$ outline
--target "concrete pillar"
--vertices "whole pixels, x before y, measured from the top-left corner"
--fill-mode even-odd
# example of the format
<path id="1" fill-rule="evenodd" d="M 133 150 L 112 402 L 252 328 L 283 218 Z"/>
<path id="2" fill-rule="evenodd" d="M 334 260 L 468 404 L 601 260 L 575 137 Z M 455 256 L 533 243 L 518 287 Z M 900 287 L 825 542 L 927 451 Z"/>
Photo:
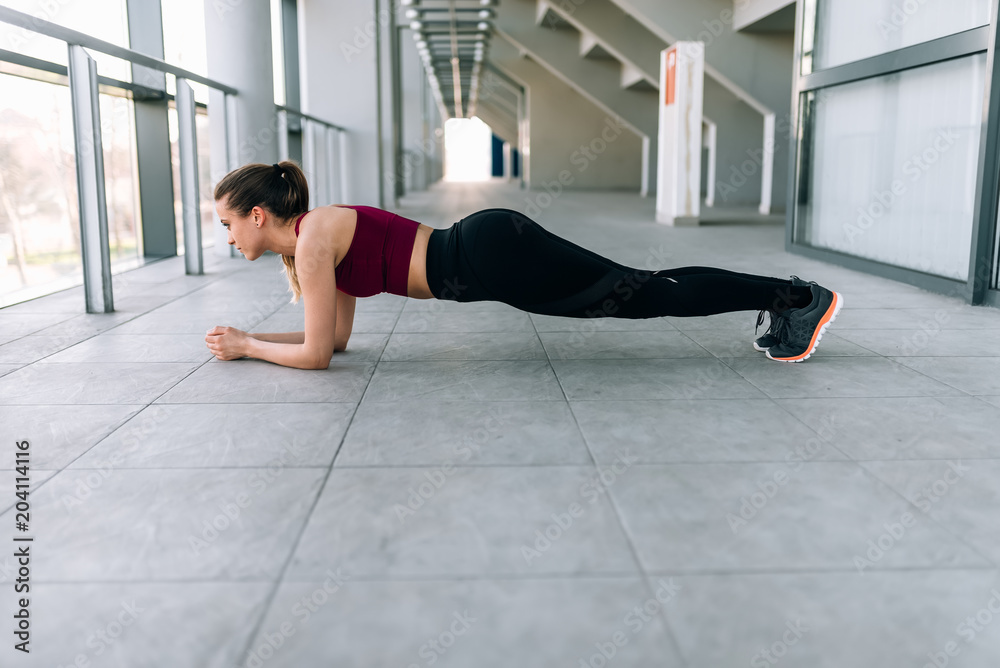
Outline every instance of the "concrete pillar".
<path id="1" fill-rule="evenodd" d="M 425 111 L 423 105 L 427 103 L 423 96 L 430 94 L 426 73 L 412 37 L 413 31 L 409 29 L 408 23 L 400 27 L 400 54 L 402 101 L 402 135 L 401 139 L 403 154 L 402 172 L 406 191 L 422 190 L 427 188 L 427 163 L 431 147 L 425 144 L 425 136 L 423 127 Z"/>
<path id="2" fill-rule="evenodd" d="M 303 111 L 341 126 L 347 130 L 347 192 L 343 194 L 342 203 L 349 204 L 380 206 L 380 192 L 383 188 L 380 163 L 378 86 L 380 77 L 376 65 L 376 31 L 384 33 L 388 24 L 388 2 L 382 2 L 380 15 L 376 16 L 376 0 L 299 0 L 301 62 L 300 83 Z M 386 40 L 379 36 L 379 41 L 386 52 Z M 380 64 L 384 65 L 387 58 L 381 57 Z M 383 113 L 388 105 L 382 104 Z"/>
<path id="3" fill-rule="evenodd" d="M 141 211 L 143 250 L 145 258 L 169 257 L 177 254 L 177 239 L 174 215 L 174 199 L 168 123 L 168 104 L 166 99 L 143 99 L 137 95 L 134 106 L 136 142 Z M 161 6 L 159 0 L 128 0 L 129 43 L 132 49 L 160 59 L 164 58 Z M 159 91 L 166 91 L 165 75 L 161 72 L 132 64 L 132 77 L 135 82 Z"/>
<path id="4" fill-rule="evenodd" d="M 226 125 L 223 121 L 227 116 L 221 94 L 212 93 L 209 106 L 210 120 L 212 179 L 213 186 L 231 169 L 229 155 L 234 156 L 237 166 L 251 162 L 272 163 L 278 159 L 278 121 L 274 106 L 270 5 L 265 2 L 239 2 L 235 0 L 223 0 L 219 2 L 206 2 L 204 8 L 205 15 L 207 70 L 208 77 L 234 87 L 239 91 L 232 116 L 236 126 L 234 139 L 236 146 L 230 148 L 226 135 Z M 234 257 L 238 254 L 227 242 L 227 234 L 221 224 L 215 224 L 214 253 L 223 257 Z"/>

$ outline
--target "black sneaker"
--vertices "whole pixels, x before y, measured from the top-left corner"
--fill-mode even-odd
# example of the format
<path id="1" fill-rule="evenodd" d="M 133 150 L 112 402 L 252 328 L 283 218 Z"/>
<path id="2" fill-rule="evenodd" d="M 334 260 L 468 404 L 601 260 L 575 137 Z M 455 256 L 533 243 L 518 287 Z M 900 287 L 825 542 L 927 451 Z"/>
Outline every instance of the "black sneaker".
<path id="1" fill-rule="evenodd" d="M 755 335 L 763 321 L 765 312 L 769 315 L 769 327 L 765 334 L 755 339 L 753 346 L 758 352 L 765 352 L 772 346 L 777 344 L 778 340 L 775 334 L 779 328 L 778 320 L 783 315 L 768 309 L 759 312 L 755 328 Z"/>
<path id="2" fill-rule="evenodd" d="M 775 345 L 779 342 L 776 332 L 780 326 L 777 321 L 782 315 L 770 309 L 764 309 L 759 312 L 755 329 L 755 335 L 763 321 L 765 312 L 769 314 L 769 327 L 765 334 L 757 338 L 753 343 L 753 347 L 760 352 L 765 352 L 771 347 Z M 791 275 L 790 279 L 793 285 L 808 285 L 808 282 L 801 280 L 797 275 Z"/>
<path id="3" fill-rule="evenodd" d="M 778 320 L 777 333 L 778 343 L 770 347 L 765 353 L 769 359 L 786 362 L 800 362 L 811 356 L 821 338 L 824 331 L 836 317 L 843 304 L 843 299 L 840 294 L 812 282 L 810 286 L 813 298 L 809 305 L 801 308 L 787 309 Z"/>

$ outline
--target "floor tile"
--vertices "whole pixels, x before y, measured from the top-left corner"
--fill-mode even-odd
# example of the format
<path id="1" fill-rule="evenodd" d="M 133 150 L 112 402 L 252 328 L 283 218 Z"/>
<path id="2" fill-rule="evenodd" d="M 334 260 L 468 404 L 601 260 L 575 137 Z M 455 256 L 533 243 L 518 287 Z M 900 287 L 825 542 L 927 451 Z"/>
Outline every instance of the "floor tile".
<path id="1" fill-rule="evenodd" d="M 346 363 L 335 354 L 327 370 L 306 370 L 286 367 L 260 360 L 244 359 L 205 364 L 158 399 L 157 403 L 254 403 L 269 402 L 292 403 L 327 402 L 358 402 L 371 376 L 373 365 Z"/>
<path id="2" fill-rule="evenodd" d="M 39 550 L 32 560 L 32 578 L 42 582 L 209 580 L 277 580 L 326 472 L 320 469 L 262 469 L 142 470 L 64 470 L 32 493 L 33 527 L 37 536 L 44 537 L 45 549 Z M 14 521 L 10 509 L 0 519 Z"/>
<path id="3" fill-rule="evenodd" d="M 370 312 L 356 311 L 352 330 L 352 334 L 365 332 L 370 333 L 391 333 L 399 317 L 399 313 L 392 311 L 374 311 Z"/>
<path id="4" fill-rule="evenodd" d="M 137 317 L 108 330 L 108 335 L 163 334 L 204 334 L 215 326 L 230 326 L 247 331 L 263 318 L 263 314 L 251 313 L 218 312 L 202 313 L 165 313 L 160 310 Z"/>
<path id="5" fill-rule="evenodd" d="M 394 333 L 390 338 L 381 358 L 384 361 L 441 360 L 546 360 L 545 350 L 534 332 L 511 332 L 499 337 L 495 332 L 425 332 L 421 333 Z"/>
<path id="6" fill-rule="evenodd" d="M 0 363 L 19 364 L 30 364 L 75 344 L 77 340 L 59 336 L 49 336 L 27 335 L 0 346 Z"/>
<path id="7" fill-rule="evenodd" d="M 688 665 L 721 668 L 776 665 L 799 668 L 838 668 L 842 666 L 935 666 L 934 656 L 941 665 L 979 667 L 994 665 L 1000 654 L 1000 633 L 991 625 L 983 627 L 975 622 L 976 615 L 993 615 L 987 607 L 1000 605 L 1000 574 L 991 570 L 916 570 L 897 572 L 868 572 L 862 577 L 852 573 L 757 574 L 682 576 L 673 579 L 680 588 L 672 605 L 664 607 L 664 613 L 677 638 Z"/>
<path id="8" fill-rule="evenodd" d="M 823 418 L 831 421 L 829 442 L 855 460 L 897 459 L 1000 458 L 1000 446 L 996 437 L 1000 430 L 1000 406 L 996 411 L 973 397 L 889 397 L 885 398 L 827 398 L 777 399 L 778 403 L 808 424 L 814 424 Z"/>
<path id="9" fill-rule="evenodd" d="M 924 375 L 962 391 L 972 394 L 997 395 L 1000 391 L 1000 358 L 966 357 L 898 357 L 892 359 Z"/>
<path id="10" fill-rule="evenodd" d="M 354 403 L 327 403 L 293 404 L 266 403 L 261 404 L 154 404 L 144 409 L 72 464 L 72 468 L 102 469 L 113 468 L 185 468 L 286 466 L 293 467 L 326 467 L 331 464 L 355 409 Z"/>
<path id="11" fill-rule="evenodd" d="M 709 357 L 710 353 L 682 333 L 674 331 L 646 331 L 600 332 L 541 332 L 539 336 L 546 351 L 551 359 L 629 359 L 686 358 Z"/>
<path id="12" fill-rule="evenodd" d="M 762 356 L 758 358 L 738 358 L 727 361 L 733 370 L 767 395 L 775 398 L 825 397 L 948 396 L 961 396 L 962 392 L 946 383 L 935 380 L 911 369 L 903 363 L 881 357 L 845 358 L 841 357 L 811 358 L 801 363 L 781 363 Z M 901 362 L 907 358 L 898 358 Z"/>
<path id="13" fill-rule="evenodd" d="M 39 468 L 61 469 L 92 447 L 142 409 L 142 405 L 56 405 L 0 406 L 0 421 L 5 427 L 5 432 L 16 441 L 27 440 L 31 446 L 31 466 Z M 11 469 L 14 465 L 13 442 L 4 445 L 3 455 L 5 459 L 0 465 L 0 469 Z"/>
<path id="14" fill-rule="evenodd" d="M 27 472 L 14 469 L 15 464 L 14 449 L 13 444 L 3 453 L 10 466 L 9 470 L 0 470 L 0 488 L 3 492 L 3 496 L 0 496 L 0 514 L 12 509 L 19 500 L 14 494 L 19 490 L 16 486 L 19 482 L 25 484 L 23 478 L 28 477 L 27 483 L 29 494 L 39 486 L 58 472 L 58 470 L 47 469 L 35 462 L 33 455 L 29 461 L 29 468 Z M 17 568 L 12 568 L 11 560 L 6 555 L 0 558 L 0 582 L 5 581 L 7 575 L 15 573 Z M 34 454 L 33 448 L 28 454 Z"/>
<path id="15" fill-rule="evenodd" d="M 191 583 L 31 583 L 32 640 L 28 656 L 17 652 L 6 642 L 0 649 L 0 663 L 6 666 L 40 667 L 85 665 L 91 668 L 177 666 L 218 667 L 240 665 L 240 653 L 248 641 L 251 629 L 262 611 L 270 585 L 266 583 L 198 582 Z M 14 610 L 13 599 L 10 605 L 4 605 L 5 610 Z"/>
<path id="16" fill-rule="evenodd" d="M 685 333 L 689 338 L 722 360 L 735 357 L 758 358 L 764 357 L 764 353 L 753 348 L 753 343 L 757 337 L 765 335 L 769 324 L 766 320 L 757 332 L 724 328 L 709 330 L 690 330 Z M 827 331 L 820 342 L 810 359 L 825 357 L 869 357 L 879 354 L 846 339 L 840 335 Z"/>
<path id="17" fill-rule="evenodd" d="M 927 516 L 979 551 L 996 565 L 1000 565 L 1000 488 L 996 485 L 1000 475 L 1000 461 L 969 461 L 955 459 L 944 461 L 876 461 L 864 463 L 865 468 L 902 494 Z"/>
<path id="18" fill-rule="evenodd" d="M 919 510 L 853 463 L 829 462 L 783 462 L 762 464 L 634 465 L 610 490 L 645 569 L 657 572 L 749 572 L 765 570 L 839 570 L 859 572 L 889 568 L 946 567 L 986 567 L 990 565 L 982 556 L 934 522 L 917 516 Z M 901 528 L 906 539 L 889 538 L 888 551 L 858 568 L 858 559 L 865 559 L 870 541 L 879 541 L 890 525 L 902 524 L 905 513 L 909 513 L 913 525 Z"/>
<path id="19" fill-rule="evenodd" d="M 64 313 L 26 313 L 8 312 L 0 309 L 0 334 L 22 336 L 37 332 L 51 325 L 69 320 L 74 316 Z"/>
<path id="20" fill-rule="evenodd" d="M 421 398 L 434 401 L 449 400 L 485 401 L 492 400 L 521 401 L 529 400 L 548 401 L 563 399 L 563 394 L 548 362 L 538 361 L 445 361 L 436 360 L 423 362 L 379 362 L 365 396 L 366 401 L 394 401 Z"/>
<path id="21" fill-rule="evenodd" d="M 208 361 L 214 357 L 208 349 L 203 334 L 163 334 L 117 335 L 100 334 L 45 358 L 41 363 L 71 363 L 85 362 L 89 363 L 110 362 L 179 362 L 198 363 Z"/>
<path id="22" fill-rule="evenodd" d="M 23 364 L 0 364 L 0 377 L 4 376 L 13 372 L 23 367 Z"/>
<path id="23" fill-rule="evenodd" d="M 375 364 L 383 357 L 383 352 L 389 339 L 389 335 L 382 333 L 360 333 L 353 333 L 347 345 L 347 350 L 335 351 L 334 355 L 338 362 L 359 364 L 360 363 Z"/>
<path id="24" fill-rule="evenodd" d="M 341 568 L 347 575 L 389 577 L 473 576 L 556 573 L 635 574 L 635 563 L 596 470 L 590 467 L 512 467 L 460 468 L 444 466 L 426 469 L 334 469 L 298 545 L 285 579 L 297 581 L 318 579 L 328 568 Z"/>
<path id="25" fill-rule="evenodd" d="M 570 401 L 651 399 L 656 400 L 685 399 L 730 399 L 763 398 L 764 394 L 721 362 L 709 358 L 699 359 L 585 360 L 552 360 L 552 366 L 567 397 Z"/>
<path id="26" fill-rule="evenodd" d="M 682 665 L 662 618 L 662 610 L 680 603 L 671 590 L 660 588 L 662 603 L 636 578 L 477 580 L 400 582 L 371 582 L 348 578 L 332 570 L 314 583 L 283 583 L 252 647 L 260 656 L 269 655 L 266 666 L 452 666 L 548 668 L 557 665 L 609 665 L 678 668 Z M 284 627 L 288 636 L 276 650 L 268 638 L 280 638 Z M 633 611 L 638 606 L 653 610 L 653 615 L 643 617 Z M 599 650 L 614 656 L 609 664 Z M 313 602 L 314 613 L 302 601 Z"/>
<path id="27" fill-rule="evenodd" d="M 677 331 L 678 328 L 671 324 L 670 319 L 665 317 L 636 319 L 606 317 L 598 318 L 575 318 L 537 314 L 533 313 L 529 316 L 538 332 L 566 332 L 579 333 L 585 335 L 594 332 L 669 331 Z"/>
<path id="28" fill-rule="evenodd" d="M 843 460 L 847 457 L 827 441 L 834 432 L 831 415 L 813 416 L 816 432 L 802 423 L 769 399 L 741 399 L 719 400 L 706 399 L 698 401 L 670 400 L 588 401 L 571 403 L 575 416 L 598 462 L 611 462 L 622 447 L 627 447 L 640 463 L 786 461 L 789 457 L 797 460 Z"/>
<path id="29" fill-rule="evenodd" d="M 841 333 L 842 337 L 858 345 L 885 356 L 950 356 L 995 357 L 1000 356 L 1000 330 L 992 334 L 987 330 L 947 329 L 922 328 L 917 330 L 873 330 L 861 329 L 847 330 Z M 822 343 L 827 343 L 825 334 Z"/>
<path id="30" fill-rule="evenodd" d="M 359 406 L 336 461 L 336 466 L 430 466 L 448 463 L 467 466 L 486 465 L 590 464 L 592 460 L 567 404 L 561 401 L 426 401 L 420 399 L 394 402 L 390 405 L 365 399 Z"/>
<path id="31" fill-rule="evenodd" d="M 106 404 L 149 403 L 190 373 L 198 365 L 187 363 L 103 363 L 34 364 L 17 370 L 0 379 L 0 405 L 47 404 Z"/>
<path id="32" fill-rule="evenodd" d="M 403 333 L 438 332 L 535 332 L 528 313 L 512 309 L 501 311 L 477 309 L 465 309 L 461 311 L 450 309 L 442 309 L 436 312 L 411 310 L 403 309 L 393 331 Z"/>

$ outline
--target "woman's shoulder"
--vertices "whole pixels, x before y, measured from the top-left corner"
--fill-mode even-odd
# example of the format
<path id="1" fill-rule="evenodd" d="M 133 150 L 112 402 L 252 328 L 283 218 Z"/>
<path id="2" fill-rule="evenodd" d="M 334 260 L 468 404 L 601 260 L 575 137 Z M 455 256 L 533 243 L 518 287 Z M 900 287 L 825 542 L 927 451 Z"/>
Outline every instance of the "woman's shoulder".
<path id="1" fill-rule="evenodd" d="M 332 253 L 337 258 L 342 257 L 350 246 L 356 225 L 356 212 L 349 208 L 338 205 L 327 205 L 313 208 L 302 218 L 298 240 L 306 239 L 305 245 L 297 245 L 296 253 Z"/>

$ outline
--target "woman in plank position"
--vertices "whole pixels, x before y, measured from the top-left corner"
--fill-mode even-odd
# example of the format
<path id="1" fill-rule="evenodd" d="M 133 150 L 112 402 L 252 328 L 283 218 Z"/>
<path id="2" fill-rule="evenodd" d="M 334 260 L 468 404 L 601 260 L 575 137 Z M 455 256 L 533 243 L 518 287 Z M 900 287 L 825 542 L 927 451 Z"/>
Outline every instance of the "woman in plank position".
<path id="1" fill-rule="evenodd" d="M 558 236 L 513 209 L 491 208 L 476 212 L 441 230 L 375 207 L 339 205 L 308 210 L 308 189 L 304 174 L 294 162 L 286 161 L 274 165 L 248 164 L 229 173 L 215 186 L 214 197 L 219 218 L 228 231 L 228 240 L 251 262 L 269 250 L 282 256 L 294 300 L 305 297 L 305 332 L 252 334 L 230 327 L 217 326 L 206 334 L 207 346 L 218 359 L 256 358 L 295 368 L 326 369 L 334 352 L 345 350 L 352 329 L 356 299 L 385 292 L 418 299 L 441 299 L 461 302 L 499 301 L 531 313 L 578 318 L 604 317 L 635 318 L 703 316 L 733 311 L 759 311 L 757 325 L 762 324 L 765 311 L 771 316 L 768 331 L 753 342 L 754 347 L 776 361 L 797 362 L 808 358 L 844 303 L 840 294 L 794 276 L 789 280 L 698 266 L 648 271 L 620 264 Z"/>

